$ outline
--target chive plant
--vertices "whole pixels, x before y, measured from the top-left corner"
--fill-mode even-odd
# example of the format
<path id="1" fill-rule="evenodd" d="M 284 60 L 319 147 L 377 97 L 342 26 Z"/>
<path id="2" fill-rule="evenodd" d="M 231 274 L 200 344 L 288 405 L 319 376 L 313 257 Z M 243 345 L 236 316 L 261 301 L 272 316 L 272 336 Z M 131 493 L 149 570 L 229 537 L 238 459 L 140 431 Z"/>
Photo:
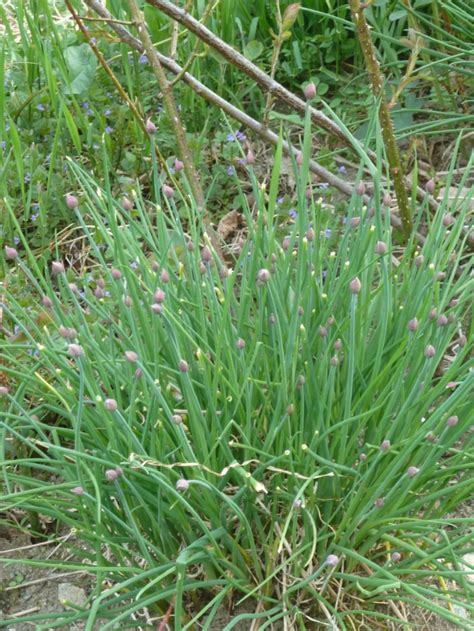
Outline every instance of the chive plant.
<path id="1" fill-rule="evenodd" d="M 154 162 L 155 201 L 145 200 L 138 185 L 126 204 L 114 197 L 106 180 L 103 188 L 75 161 L 69 163 L 78 185 L 71 208 L 88 242 L 88 273 L 80 274 L 61 257 L 43 271 L 25 240 L 6 258 L 31 286 L 31 307 L 21 307 L 12 293 L 4 303 L 5 318 L 17 328 L 18 340 L 2 342 L 1 361 L 11 384 L 2 387 L 0 403 L 1 513 L 6 523 L 13 508 L 37 537 L 43 518 L 76 532 L 75 559 L 54 564 L 62 569 L 86 568 L 96 578 L 87 606 L 60 613 L 26 613 L 23 620 L 46 630 L 83 620 L 88 631 L 100 620 L 102 629 L 139 626 L 135 614 L 145 610 L 157 621 L 172 607 L 171 626 L 177 631 L 206 621 L 207 629 L 225 602 L 244 606 L 226 629 L 242 620 L 260 620 L 268 626 L 284 618 L 292 629 L 334 626 L 347 630 L 363 618 L 399 621 L 397 603 L 420 606 L 467 630 L 474 610 L 463 557 L 473 550 L 471 522 L 454 512 L 472 494 L 472 376 L 470 304 L 472 289 L 462 228 L 467 219 L 469 199 L 458 199 L 453 207 L 444 199 L 433 217 L 426 201 L 417 211 L 416 224 L 428 223 L 425 244 L 417 245 L 414 236 L 403 251 L 391 231 L 380 174 L 376 174 L 370 207 L 357 193 L 345 205 L 344 215 L 328 214 L 314 190 L 307 190 L 309 142 L 301 165 L 294 164 L 299 202 L 293 220 L 282 219 L 277 202 L 282 147 L 277 149 L 270 183 L 267 188 L 247 166 L 257 208 L 251 211 L 243 191 L 241 198 L 248 234 L 237 258 L 224 262 L 210 248 L 181 170 L 175 172 L 174 195 L 162 195 L 161 176 Z M 104 151 L 104 174 L 110 168 Z"/>

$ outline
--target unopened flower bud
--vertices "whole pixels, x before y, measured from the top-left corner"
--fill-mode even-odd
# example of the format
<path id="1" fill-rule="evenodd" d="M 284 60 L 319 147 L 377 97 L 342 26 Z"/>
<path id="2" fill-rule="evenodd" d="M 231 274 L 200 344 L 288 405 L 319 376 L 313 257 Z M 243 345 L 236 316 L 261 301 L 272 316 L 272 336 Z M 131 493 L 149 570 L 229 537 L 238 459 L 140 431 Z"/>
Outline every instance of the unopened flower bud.
<path id="1" fill-rule="evenodd" d="M 446 213 L 443 217 L 442 224 L 447 227 L 451 225 L 454 221 L 453 215 L 450 213 Z"/>
<path id="2" fill-rule="evenodd" d="M 184 163 L 180 160 L 176 158 L 174 162 L 174 168 L 176 172 L 179 172 L 183 170 L 184 168 Z"/>
<path id="3" fill-rule="evenodd" d="M 351 227 L 358 227 L 360 223 L 360 218 L 359 216 L 355 216 L 350 219 L 350 223 L 349 221 Z"/>
<path id="4" fill-rule="evenodd" d="M 356 294 L 360 293 L 362 286 L 360 281 L 358 277 L 355 277 L 349 284 L 349 288 L 352 294 Z"/>
<path id="5" fill-rule="evenodd" d="M 59 261 L 53 261 L 51 265 L 51 270 L 53 275 L 58 275 L 56 274 L 64 273 L 65 269 L 63 263 Z"/>
<path id="6" fill-rule="evenodd" d="M 185 373 L 187 373 L 189 370 L 189 366 L 187 362 L 183 359 L 182 358 L 179 362 L 178 367 L 180 372 Z"/>
<path id="7" fill-rule="evenodd" d="M 171 421 L 176 425 L 181 425 L 183 422 L 182 416 L 178 414 L 174 414 L 173 416 L 172 414 Z"/>
<path id="8" fill-rule="evenodd" d="M 432 345 L 427 345 L 424 352 L 426 358 L 431 358 L 436 354 L 436 350 L 435 349 Z"/>
<path id="9" fill-rule="evenodd" d="M 18 253 L 16 249 L 12 247 L 8 246 L 5 246 L 5 256 L 7 260 L 13 260 L 18 257 Z"/>
<path id="10" fill-rule="evenodd" d="M 300 152 L 299 151 L 296 155 L 296 162 L 298 166 L 301 166 L 303 163 L 303 154 Z"/>
<path id="11" fill-rule="evenodd" d="M 175 487 L 177 491 L 181 492 L 185 492 L 189 487 L 189 482 L 185 479 L 180 479 L 176 482 L 176 486 Z"/>
<path id="12" fill-rule="evenodd" d="M 289 404 L 287 407 L 287 413 L 288 415 L 292 415 L 294 413 L 295 409 L 295 408 L 294 404 Z"/>
<path id="13" fill-rule="evenodd" d="M 355 190 L 356 193 L 361 196 L 365 194 L 366 190 L 366 186 L 365 186 L 364 182 L 361 181 L 356 185 Z"/>
<path id="14" fill-rule="evenodd" d="M 0 386 L 0 397 L 5 396 L 7 396 L 9 392 L 9 388 L 6 386 Z"/>
<path id="15" fill-rule="evenodd" d="M 428 318 L 431 320 L 435 319 L 437 316 L 437 312 L 436 308 L 432 308 L 434 309 L 431 309 L 428 315 Z"/>
<path id="16" fill-rule="evenodd" d="M 314 98 L 315 97 L 317 92 L 315 84 L 311 82 L 306 85 L 304 89 L 304 93 L 306 100 L 310 100 Z"/>
<path id="17" fill-rule="evenodd" d="M 157 127 L 155 125 L 151 120 L 152 119 L 147 119 L 145 126 L 146 132 L 151 135 L 152 134 L 153 134 L 157 131 Z"/>
<path id="18" fill-rule="evenodd" d="M 129 211 L 133 209 L 133 203 L 128 197 L 124 196 L 121 203 L 122 207 L 125 211 Z"/>
<path id="19" fill-rule="evenodd" d="M 408 329 L 413 332 L 414 331 L 416 331 L 418 327 L 418 321 L 416 317 L 415 317 L 408 322 Z"/>
<path id="20" fill-rule="evenodd" d="M 384 242 L 380 241 L 379 241 L 376 243 L 375 250 L 376 253 L 381 255 L 386 253 L 387 251 L 387 246 Z"/>
<path id="21" fill-rule="evenodd" d="M 342 341 L 341 339 L 337 339 L 334 344 L 334 349 L 336 350 L 340 350 L 342 347 Z"/>
<path id="22" fill-rule="evenodd" d="M 111 398 L 109 398 L 105 400 L 104 403 L 105 408 L 109 411 L 116 411 L 118 407 L 118 404 L 116 400 Z"/>
<path id="23" fill-rule="evenodd" d="M 326 558 L 326 565 L 333 567 L 334 567 L 338 564 L 339 560 L 339 557 L 335 555 L 331 554 Z"/>
<path id="24" fill-rule="evenodd" d="M 132 351 L 126 351 L 124 354 L 127 361 L 131 363 L 133 363 L 137 361 L 138 359 L 138 355 L 136 352 Z"/>
<path id="25" fill-rule="evenodd" d="M 446 424 L 447 424 L 448 427 L 453 427 L 457 425 L 458 423 L 458 416 L 450 416 L 447 420 Z"/>
<path id="26" fill-rule="evenodd" d="M 387 439 L 383 441 L 380 446 L 381 451 L 385 451 L 384 452 L 389 450 L 391 445 L 390 440 Z"/>
<path id="27" fill-rule="evenodd" d="M 130 307 L 133 305 L 133 301 L 131 297 L 127 295 L 126 294 L 123 298 L 123 302 L 124 306 L 129 307 Z"/>
<path id="28" fill-rule="evenodd" d="M 432 179 L 428 180 L 425 186 L 425 190 L 430 194 L 433 194 L 435 190 L 436 187 L 434 179 L 430 178 Z"/>
<path id="29" fill-rule="evenodd" d="M 257 276 L 257 280 L 260 284 L 264 284 L 268 282 L 270 279 L 270 273 L 268 269 L 263 268 L 258 271 Z"/>
<path id="30" fill-rule="evenodd" d="M 238 338 L 236 342 L 236 345 L 237 349 L 242 350 L 245 346 L 245 342 L 242 338 Z"/>
<path id="31" fill-rule="evenodd" d="M 437 325 L 441 327 L 443 327 L 447 325 L 448 323 L 448 317 L 447 319 L 446 315 L 443 314 L 441 315 L 440 315 L 437 321 Z"/>
<path id="32" fill-rule="evenodd" d="M 155 291 L 154 296 L 154 298 L 155 302 L 160 304 L 164 302 L 165 301 L 166 293 L 160 288 L 159 288 Z"/>
<path id="33" fill-rule="evenodd" d="M 410 466 L 407 471 L 408 478 L 409 477 L 414 477 L 418 474 L 419 470 L 418 468 L 414 466 Z"/>
<path id="34" fill-rule="evenodd" d="M 114 267 L 111 271 L 111 276 L 112 274 L 113 279 L 117 280 L 121 278 L 122 274 L 120 270 L 115 268 Z"/>
<path id="35" fill-rule="evenodd" d="M 331 357 L 330 362 L 331 366 L 336 367 L 337 367 L 339 363 L 339 359 L 338 359 L 337 355 L 333 355 L 335 356 Z"/>
<path id="36" fill-rule="evenodd" d="M 151 309 L 153 313 L 157 314 L 161 314 L 163 311 L 163 305 L 159 303 L 154 303 L 151 305 Z"/>
<path id="37" fill-rule="evenodd" d="M 79 357 L 83 355 L 84 353 L 83 347 L 77 344 L 69 344 L 68 347 L 68 351 L 71 356 L 75 357 Z"/>
<path id="38" fill-rule="evenodd" d="M 306 239 L 310 242 L 314 240 L 315 236 L 315 232 L 313 228 L 311 227 L 310 226 L 306 232 Z"/>
<path id="39" fill-rule="evenodd" d="M 282 19 L 282 25 L 281 27 L 283 32 L 290 31 L 296 20 L 299 12 L 301 8 L 301 3 L 293 3 L 288 5 L 283 14 Z"/>
<path id="40" fill-rule="evenodd" d="M 328 332 L 327 328 L 323 326 L 319 326 L 319 336 L 322 337 L 327 337 L 328 333 Z"/>
<path id="41" fill-rule="evenodd" d="M 401 557 L 401 554 L 398 552 L 393 552 L 391 555 L 391 559 L 393 562 L 397 562 L 400 561 Z"/>
<path id="42" fill-rule="evenodd" d="M 54 305 L 53 304 L 52 300 L 46 295 L 42 297 L 42 303 L 45 308 L 50 308 Z"/>
<path id="43" fill-rule="evenodd" d="M 169 199 L 171 199 L 174 195 L 174 189 L 170 186 L 166 184 L 164 184 L 162 188 L 162 191 L 165 197 Z"/>
<path id="44" fill-rule="evenodd" d="M 252 165 L 255 163 L 255 157 L 252 151 L 249 149 L 246 156 L 246 160 L 247 164 Z"/>
<path id="45" fill-rule="evenodd" d="M 69 209 L 74 209 L 78 207 L 79 203 L 78 199 L 73 195 L 68 193 L 65 197 L 66 204 Z"/>
<path id="46" fill-rule="evenodd" d="M 116 469 L 109 469 L 105 471 L 105 475 L 106 479 L 110 482 L 112 482 L 116 480 L 120 477 L 120 475 Z"/>
<path id="47" fill-rule="evenodd" d="M 381 498 L 377 498 L 374 502 L 374 506 L 377 508 L 380 508 L 384 506 L 385 502 L 385 500 L 383 497 L 379 497 Z"/>
<path id="48" fill-rule="evenodd" d="M 282 243 L 282 248 L 285 252 L 289 249 L 290 243 L 290 237 L 287 236 L 283 238 Z"/>
<path id="49" fill-rule="evenodd" d="M 105 293 L 103 289 L 100 287 L 96 287 L 94 291 L 94 294 L 97 299 L 101 299 L 105 297 Z"/>
<path id="50" fill-rule="evenodd" d="M 204 263 L 209 263 L 213 258 L 212 253 L 209 247 L 207 245 L 202 248 L 201 253 L 201 258 Z"/>
<path id="51" fill-rule="evenodd" d="M 383 197 L 383 205 L 388 206 L 390 206 L 392 202 L 392 199 L 390 195 L 391 194 L 385 193 Z"/>
<path id="52" fill-rule="evenodd" d="M 165 269 L 163 269 L 160 274 L 159 279 L 160 277 L 161 282 L 166 283 L 168 283 L 170 279 L 170 277 L 168 271 Z"/>
<path id="53" fill-rule="evenodd" d="M 85 494 L 85 491 L 83 487 L 82 486 L 78 486 L 71 489 L 71 493 L 72 493 L 76 495 L 81 496 Z"/>

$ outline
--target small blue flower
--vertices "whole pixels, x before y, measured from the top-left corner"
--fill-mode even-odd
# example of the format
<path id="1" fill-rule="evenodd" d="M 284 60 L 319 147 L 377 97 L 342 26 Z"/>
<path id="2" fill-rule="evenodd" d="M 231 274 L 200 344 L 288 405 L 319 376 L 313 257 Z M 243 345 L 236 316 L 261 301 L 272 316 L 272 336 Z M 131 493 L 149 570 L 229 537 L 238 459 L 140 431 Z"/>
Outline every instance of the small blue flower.
<path id="1" fill-rule="evenodd" d="M 38 219 L 39 215 L 39 213 L 36 213 L 32 214 L 30 218 L 32 222 L 34 222 Z"/>
<path id="2" fill-rule="evenodd" d="M 338 171 L 342 174 L 346 174 L 347 172 L 347 170 L 345 166 L 344 165 L 340 165 L 342 166 L 339 166 Z"/>
<path id="3" fill-rule="evenodd" d="M 148 58 L 146 54 L 144 52 L 139 58 L 139 63 L 143 65 L 147 64 L 148 62 Z"/>
<path id="4" fill-rule="evenodd" d="M 20 242 L 20 238 L 18 236 L 14 236 L 13 239 L 15 245 L 18 245 Z"/>
<path id="5" fill-rule="evenodd" d="M 228 142 L 231 142 L 235 140 L 235 137 L 233 133 L 229 133 L 231 134 L 228 134 L 226 138 Z"/>
<path id="6" fill-rule="evenodd" d="M 237 160 L 238 164 L 240 165 L 244 165 L 246 164 L 246 160 L 243 158 L 241 158 Z"/>
<path id="7" fill-rule="evenodd" d="M 325 182 L 320 184 L 319 184 L 318 188 L 321 189 L 325 190 L 326 189 L 329 187 L 329 183 Z"/>
<path id="8" fill-rule="evenodd" d="M 276 201 L 278 204 L 282 204 L 284 201 L 284 196 L 281 196 L 277 198 Z"/>
<path id="9" fill-rule="evenodd" d="M 109 117 L 111 114 L 112 113 L 110 109 L 108 109 L 104 112 L 104 116 L 107 117 Z"/>
<path id="10" fill-rule="evenodd" d="M 92 109 L 90 108 L 86 111 L 87 115 L 92 116 L 94 113 Z"/>
<path id="11" fill-rule="evenodd" d="M 138 262 L 136 261 L 132 261 L 130 264 L 130 268 L 135 269 L 139 268 L 138 267 Z"/>
<path id="12" fill-rule="evenodd" d="M 93 143 L 93 148 L 94 150 L 98 150 L 100 147 L 100 145 L 96 143 L 94 145 Z"/>
<path id="13" fill-rule="evenodd" d="M 235 175 L 235 168 L 231 165 L 229 166 L 228 166 L 226 170 L 227 174 L 227 175 L 231 176 Z"/>
<path id="14" fill-rule="evenodd" d="M 93 37 L 90 39 L 91 43 L 95 45 L 97 42 L 97 38 L 95 37 Z"/>
<path id="15" fill-rule="evenodd" d="M 246 136 L 243 132 L 239 131 L 237 131 L 235 135 L 237 140 L 241 141 L 242 142 L 246 140 Z"/>
<path id="16" fill-rule="evenodd" d="M 349 220 L 347 216 L 344 216 L 342 219 L 342 224 L 345 225 L 347 224 Z"/>
<path id="17" fill-rule="evenodd" d="M 115 130 L 112 127 L 108 126 L 104 129 L 105 133 L 110 134 Z"/>
<path id="18" fill-rule="evenodd" d="M 89 102 L 85 101 L 81 103 L 81 105 L 83 109 L 88 110 L 89 108 Z"/>
<path id="19" fill-rule="evenodd" d="M 31 180 L 31 174 L 28 172 L 27 172 L 24 177 L 24 181 L 25 183 L 29 183 Z"/>
<path id="20" fill-rule="evenodd" d="M 298 214 L 296 210 L 293 208 L 291 208 L 288 212 L 289 216 L 293 219 L 295 219 L 296 218 Z"/>
<path id="21" fill-rule="evenodd" d="M 332 233 L 332 230 L 330 228 L 326 228 L 324 231 L 324 234 L 326 238 L 330 238 Z"/>
<path id="22" fill-rule="evenodd" d="M 5 140 L 2 140 L 0 143 L 0 148 L 3 150 L 5 150 L 7 144 Z"/>
<path id="23" fill-rule="evenodd" d="M 45 111 L 45 106 L 41 103 L 37 105 L 37 110 L 40 111 Z"/>

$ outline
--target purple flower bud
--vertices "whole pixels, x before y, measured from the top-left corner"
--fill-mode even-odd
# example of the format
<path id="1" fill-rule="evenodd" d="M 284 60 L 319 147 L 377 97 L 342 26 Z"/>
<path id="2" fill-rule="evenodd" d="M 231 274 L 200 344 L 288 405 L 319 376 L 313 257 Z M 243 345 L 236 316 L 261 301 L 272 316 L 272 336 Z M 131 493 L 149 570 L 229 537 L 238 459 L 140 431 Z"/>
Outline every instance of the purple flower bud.
<path id="1" fill-rule="evenodd" d="M 155 292 L 154 294 L 154 298 L 155 302 L 160 304 L 164 302 L 165 300 L 166 295 L 164 291 L 162 289 L 158 288 Z"/>
<path id="2" fill-rule="evenodd" d="M 334 316 L 330 316 L 327 320 L 326 323 L 327 327 L 331 327 L 333 325 L 335 321 L 335 317 Z"/>
<path id="3" fill-rule="evenodd" d="M 421 267 L 424 261 L 424 256 L 420 254 L 421 255 L 416 256 L 414 260 L 416 267 Z"/>
<path id="4" fill-rule="evenodd" d="M 168 271 L 165 269 L 163 269 L 160 274 L 159 279 L 160 277 L 161 282 L 166 283 L 168 283 L 170 279 L 170 277 Z"/>
<path id="5" fill-rule="evenodd" d="M 446 423 L 448 427 L 453 427 L 457 425 L 458 423 L 458 416 L 454 416 L 451 416 L 448 418 Z"/>
<path id="6" fill-rule="evenodd" d="M 442 271 L 435 273 L 435 279 L 439 281 L 441 281 L 445 279 L 446 277 L 446 273 Z"/>
<path id="7" fill-rule="evenodd" d="M 379 497 L 381 498 L 377 498 L 374 502 L 374 506 L 377 508 L 380 508 L 384 506 L 385 502 L 385 500 L 383 497 Z"/>
<path id="8" fill-rule="evenodd" d="M 325 564 L 329 566 L 334 567 L 339 563 L 339 557 L 335 555 L 331 554 L 326 558 Z"/>
<path id="9" fill-rule="evenodd" d="M 428 180 L 425 186 L 425 190 L 430 194 L 433 194 L 435 190 L 436 186 L 435 182 L 433 178 L 429 179 L 431 180 Z"/>
<path id="10" fill-rule="evenodd" d="M 46 295 L 42 297 L 42 303 L 45 308 L 50 308 L 54 305 L 53 304 L 52 300 Z"/>
<path id="11" fill-rule="evenodd" d="M 184 479 L 179 479 L 176 483 L 175 487 L 177 491 L 182 492 L 184 492 L 188 490 L 189 486 L 189 484 L 188 480 Z"/>
<path id="12" fill-rule="evenodd" d="M 158 262 L 157 261 L 153 261 L 151 265 L 151 268 L 153 272 L 157 272 L 160 268 L 160 266 Z"/>
<path id="13" fill-rule="evenodd" d="M 112 482 L 116 480 L 116 479 L 120 477 L 120 475 L 116 469 L 109 469 L 105 471 L 105 476 L 107 480 L 107 481 Z"/>
<path id="14" fill-rule="evenodd" d="M 437 312 L 436 308 L 432 308 L 434 309 L 431 309 L 428 315 L 428 318 L 431 320 L 435 319 L 437 316 Z"/>
<path id="15" fill-rule="evenodd" d="M 51 267 L 52 274 L 55 275 L 62 273 L 64 273 L 65 269 L 63 263 L 59 261 L 53 261 Z"/>
<path id="16" fill-rule="evenodd" d="M 151 120 L 152 119 L 147 119 L 145 126 L 146 132 L 151 135 L 155 133 L 157 131 L 157 127 L 155 125 Z"/>
<path id="17" fill-rule="evenodd" d="M 182 358 L 179 362 L 178 367 L 180 372 L 185 373 L 187 373 L 189 370 L 189 366 L 187 362 L 183 359 Z"/>
<path id="18" fill-rule="evenodd" d="M 411 478 L 416 476 L 418 474 L 419 470 L 418 468 L 414 466 L 410 466 L 407 471 L 407 475 Z"/>
<path id="19" fill-rule="evenodd" d="M 151 308 L 152 312 L 159 315 L 160 313 L 161 315 L 163 311 L 163 307 L 162 304 L 158 303 L 153 303 L 151 306 Z"/>
<path id="20" fill-rule="evenodd" d="M 358 227 L 360 224 L 360 218 L 359 216 L 355 216 L 350 219 L 350 226 L 353 227 Z"/>
<path id="21" fill-rule="evenodd" d="M 127 295 L 126 294 L 123 298 L 123 302 L 124 306 L 129 307 L 130 307 L 133 305 L 133 301 L 131 297 Z"/>
<path id="22" fill-rule="evenodd" d="M 94 291 L 94 295 L 97 299 L 101 299 L 105 297 L 105 293 L 103 289 L 100 287 L 96 287 Z"/>
<path id="23" fill-rule="evenodd" d="M 5 246 L 5 253 L 6 259 L 11 260 L 13 260 L 18 257 L 18 253 L 16 249 L 12 247 L 8 246 Z"/>
<path id="24" fill-rule="evenodd" d="M 112 274 L 113 279 L 117 280 L 121 278 L 122 274 L 120 270 L 115 268 L 114 267 L 111 271 L 111 276 Z"/>
<path id="25" fill-rule="evenodd" d="M 285 252 L 286 251 L 289 249 L 290 243 L 290 237 L 287 236 L 283 238 L 282 243 L 282 248 Z"/>
<path id="26" fill-rule="evenodd" d="M 118 407 L 118 404 L 116 400 L 111 398 L 109 398 L 105 400 L 104 403 L 105 408 L 109 411 L 116 411 Z"/>
<path id="27" fill-rule="evenodd" d="M 72 493 L 79 496 L 83 496 L 85 493 L 85 491 L 83 487 L 82 486 L 78 486 L 71 489 L 71 493 Z"/>
<path id="28" fill-rule="evenodd" d="M 83 355 L 84 353 L 83 347 L 77 344 L 69 344 L 68 347 L 68 351 L 71 356 L 75 357 L 79 357 Z"/>
<path id="29" fill-rule="evenodd" d="M 358 277 L 356 277 L 349 283 L 349 287 L 351 294 L 356 294 L 360 293 L 362 286 L 360 281 Z"/>
<path id="30" fill-rule="evenodd" d="M 181 425 L 183 422 L 182 416 L 178 414 L 174 414 L 171 418 L 172 422 L 176 425 Z"/>
<path id="31" fill-rule="evenodd" d="M 448 318 L 443 314 L 441 315 L 440 315 L 437 321 L 437 325 L 441 327 L 443 327 L 447 325 L 448 323 Z"/>
<path id="32" fill-rule="evenodd" d="M 392 198 L 391 198 L 390 194 L 386 193 L 383 197 L 383 205 L 388 206 L 390 206 L 392 202 Z"/>
<path id="33" fill-rule="evenodd" d="M 306 85 L 304 89 L 304 93 L 306 100 L 310 100 L 314 98 L 315 97 L 317 92 L 315 84 L 311 82 Z"/>
<path id="34" fill-rule="evenodd" d="M 339 359 L 338 359 L 337 355 L 333 355 L 335 356 L 331 357 L 330 362 L 331 366 L 336 367 L 337 367 L 339 363 Z"/>
<path id="35" fill-rule="evenodd" d="M 75 337 L 77 333 L 75 329 L 71 328 L 68 328 L 63 325 L 59 325 L 58 331 L 61 337 L 66 338 L 71 338 Z"/>
<path id="36" fill-rule="evenodd" d="M 121 203 L 122 207 L 125 211 L 129 211 L 133 209 L 133 203 L 128 197 L 124 196 Z"/>
<path id="37" fill-rule="evenodd" d="M 295 499 L 293 502 L 293 508 L 296 510 L 300 509 L 302 506 L 302 500 L 300 499 Z"/>
<path id="38" fill-rule="evenodd" d="M 0 397 L 8 395 L 9 391 L 9 388 L 6 386 L 0 386 Z"/>
<path id="39" fill-rule="evenodd" d="M 79 294 L 79 290 L 76 284 L 74 283 L 69 283 L 68 286 L 71 292 L 75 294 Z"/>
<path id="40" fill-rule="evenodd" d="M 427 345 L 424 352 L 426 358 L 432 358 L 436 353 L 436 352 L 435 348 L 431 345 Z"/>
<path id="41" fill-rule="evenodd" d="M 194 249 L 194 245 L 192 241 L 188 241 L 186 245 L 186 247 L 189 252 L 193 252 L 195 248 Z"/>
<path id="42" fill-rule="evenodd" d="M 306 239 L 310 242 L 312 242 L 314 240 L 315 236 L 315 232 L 313 228 L 311 227 L 310 226 L 306 232 Z"/>
<path id="43" fill-rule="evenodd" d="M 415 317 L 408 322 L 408 329 L 413 332 L 417 330 L 419 324 L 417 318 Z"/>
<path id="44" fill-rule="evenodd" d="M 298 166 L 301 166 L 303 163 L 303 154 L 300 152 L 299 151 L 296 155 L 296 162 Z"/>
<path id="45" fill-rule="evenodd" d="M 380 446 L 380 450 L 384 452 L 389 450 L 391 445 L 390 440 L 387 439 L 383 441 Z"/>
<path id="46" fill-rule="evenodd" d="M 356 185 L 355 190 L 356 193 L 361 196 L 365 194 L 366 190 L 366 186 L 365 186 L 364 182 L 361 181 Z"/>
<path id="47" fill-rule="evenodd" d="M 401 554 L 398 552 L 393 552 L 391 555 L 391 559 L 393 562 L 397 562 L 400 561 L 401 557 Z"/>
<path id="48" fill-rule="evenodd" d="M 429 432 L 425 437 L 428 442 L 435 442 L 436 440 L 436 436 L 433 432 Z"/>
<path id="49" fill-rule="evenodd" d="M 384 242 L 380 241 L 377 241 L 375 248 L 375 252 L 380 255 L 385 254 L 387 251 L 387 246 Z"/>
<path id="50" fill-rule="evenodd" d="M 334 348 L 335 350 L 339 350 L 341 349 L 343 344 L 341 339 L 337 339 L 334 344 Z"/>
<path id="51" fill-rule="evenodd" d="M 448 227 L 449 226 L 454 222 L 454 218 L 452 214 L 450 213 L 444 214 L 442 222 L 444 226 Z"/>
<path id="52" fill-rule="evenodd" d="M 207 268 L 204 262 L 202 261 L 200 261 L 199 266 L 199 270 L 201 274 L 202 274 L 206 273 L 207 269 Z"/>
<path id="53" fill-rule="evenodd" d="M 141 378 L 141 377 L 143 373 L 142 369 L 139 367 L 137 367 L 134 373 L 134 377 L 137 379 Z"/>
<path id="54" fill-rule="evenodd" d="M 137 361 L 138 359 L 138 355 L 136 352 L 132 351 L 126 351 L 124 354 L 127 361 L 131 363 L 133 363 Z"/>
<path id="55" fill-rule="evenodd" d="M 66 204 L 69 209 L 74 209 L 78 207 L 79 203 L 78 199 L 73 195 L 68 193 L 65 197 Z"/>
<path id="56" fill-rule="evenodd" d="M 162 191 L 165 197 L 169 199 L 171 199 L 174 195 L 174 189 L 170 186 L 166 184 L 164 184 L 162 188 Z"/>
<path id="57" fill-rule="evenodd" d="M 209 263 L 212 259 L 213 258 L 212 253 L 208 246 L 204 246 L 201 251 L 201 258 L 204 263 Z"/>
<path id="58" fill-rule="evenodd" d="M 323 326 L 319 326 L 319 336 L 322 337 L 327 337 L 328 333 L 328 332 L 327 328 Z"/>
<path id="59" fill-rule="evenodd" d="M 238 350 L 243 350 L 241 349 L 245 348 L 245 342 L 242 338 L 238 338 L 236 342 L 236 346 Z"/>
<path id="60" fill-rule="evenodd" d="M 174 168 L 176 172 L 182 171 L 184 168 L 184 163 L 178 159 L 176 158 L 174 162 Z"/>
<path id="61" fill-rule="evenodd" d="M 249 149 L 246 156 L 246 160 L 247 164 L 252 165 L 255 163 L 255 157 L 252 151 Z"/>
<path id="62" fill-rule="evenodd" d="M 258 271 L 257 276 L 257 280 L 259 284 L 263 284 L 267 283 L 270 279 L 270 271 L 267 269 L 263 268 Z"/>

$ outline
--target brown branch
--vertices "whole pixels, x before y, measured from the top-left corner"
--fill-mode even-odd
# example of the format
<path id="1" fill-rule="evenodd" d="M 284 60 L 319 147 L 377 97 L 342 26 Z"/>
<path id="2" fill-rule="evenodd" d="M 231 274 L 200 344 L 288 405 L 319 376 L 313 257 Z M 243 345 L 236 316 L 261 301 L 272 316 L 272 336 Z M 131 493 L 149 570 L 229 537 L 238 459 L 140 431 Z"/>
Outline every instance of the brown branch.
<path id="1" fill-rule="evenodd" d="M 413 226 L 404 175 L 389 109 L 385 98 L 383 78 L 377 58 L 375 49 L 360 0 L 348 0 L 356 27 L 359 41 L 361 47 L 373 94 L 378 102 L 381 131 L 386 151 L 390 174 L 392 178 L 403 227 L 403 232 L 406 239 L 410 236 Z"/>

